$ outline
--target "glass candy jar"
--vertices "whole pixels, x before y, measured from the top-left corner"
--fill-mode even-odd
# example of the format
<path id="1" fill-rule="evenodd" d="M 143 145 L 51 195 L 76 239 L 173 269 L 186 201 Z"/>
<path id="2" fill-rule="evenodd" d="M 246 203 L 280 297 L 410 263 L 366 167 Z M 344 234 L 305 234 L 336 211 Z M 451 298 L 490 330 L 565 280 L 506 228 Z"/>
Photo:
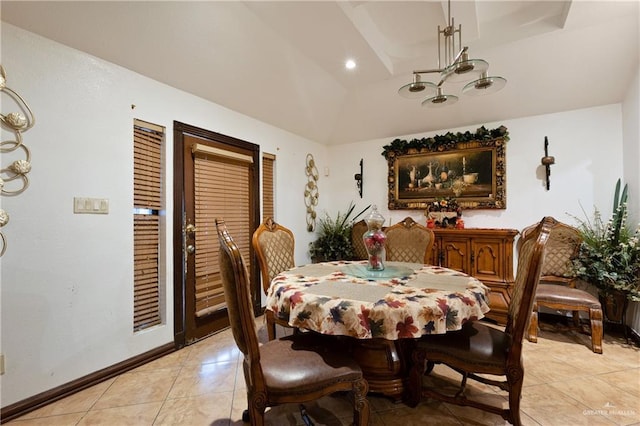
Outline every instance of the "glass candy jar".
<path id="1" fill-rule="evenodd" d="M 368 260 L 367 269 L 374 271 L 381 271 L 385 269 L 384 265 L 386 253 L 385 249 L 386 235 L 382 229 L 383 224 L 385 220 L 383 216 L 377 211 L 377 206 L 373 204 L 371 213 L 365 218 L 365 222 L 367 223 L 368 229 L 363 235 L 364 244 L 368 254 Z"/>

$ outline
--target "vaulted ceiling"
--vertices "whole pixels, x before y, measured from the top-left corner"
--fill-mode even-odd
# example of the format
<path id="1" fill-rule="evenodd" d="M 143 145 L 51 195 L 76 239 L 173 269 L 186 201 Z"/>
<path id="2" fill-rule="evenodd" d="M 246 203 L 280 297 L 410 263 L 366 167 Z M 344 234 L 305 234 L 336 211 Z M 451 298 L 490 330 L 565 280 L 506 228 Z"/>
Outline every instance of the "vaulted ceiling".
<path id="1" fill-rule="evenodd" d="M 638 70 L 640 13 L 637 1 L 451 1 L 450 12 L 457 25 L 462 24 L 462 44 L 469 47 L 470 57 L 489 61 L 489 73 L 509 80 L 504 90 L 487 96 L 469 97 L 459 94 L 463 85 L 447 84 L 448 91 L 461 97 L 458 103 L 443 109 L 422 108 L 419 100 L 408 100 L 398 96 L 397 89 L 411 81 L 413 70 L 438 68 L 437 28 L 447 26 L 449 3 L 440 1 L 247 1 L 162 1 L 158 2 L 78 1 L 1 1 L 0 14 L 2 20 L 296 134 L 324 144 L 337 144 L 412 134 L 620 102 Z M 357 68 L 349 71 L 343 66 L 347 57 L 357 61 Z"/>

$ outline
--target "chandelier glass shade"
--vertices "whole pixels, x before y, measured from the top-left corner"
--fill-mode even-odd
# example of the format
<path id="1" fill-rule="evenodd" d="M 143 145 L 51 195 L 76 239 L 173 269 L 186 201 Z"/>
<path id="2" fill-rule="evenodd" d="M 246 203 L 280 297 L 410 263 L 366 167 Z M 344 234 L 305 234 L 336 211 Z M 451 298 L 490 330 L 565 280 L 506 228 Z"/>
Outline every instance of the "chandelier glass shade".
<path id="1" fill-rule="evenodd" d="M 413 82 L 402 86 L 398 91 L 400 95 L 406 98 L 410 99 L 414 99 L 421 98 L 435 94 L 437 86 L 434 83 L 421 81 L 421 77 L 420 74 L 414 74 L 413 78 Z"/>
<path id="2" fill-rule="evenodd" d="M 440 107 L 453 104 L 459 99 L 456 95 L 443 94 L 443 84 L 448 83 L 461 83 L 468 82 L 462 90 L 463 95 L 475 96 L 494 93 L 506 86 L 506 79 L 496 76 L 488 76 L 489 63 L 482 59 L 469 59 L 468 47 L 462 47 L 461 24 L 456 28 L 450 11 L 451 5 L 448 0 L 448 25 L 442 29 L 438 25 L 438 69 L 413 70 L 413 81 L 402 86 L 398 91 L 401 96 L 410 99 L 423 98 L 422 105 L 426 107 Z M 421 80 L 423 74 L 439 74 L 440 80 L 436 83 Z"/>
<path id="3" fill-rule="evenodd" d="M 481 74 L 480 78 L 469 83 L 465 85 L 462 91 L 465 95 L 473 96 L 477 96 L 481 95 L 494 93 L 502 89 L 506 84 L 506 79 L 501 77 L 493 76 L 487 76 L 486 72 Z"/>
<path id="4" fill-rule="evenodd" d="M 451 105 L 458 101 L 458 97 L 454 95 L 446 95 L 442 93 L 442 88 L 437 86 L 437 90 L 435 96 L 427 98 L 422 102 L 422 106 L 432 108 L 438 108 Z"/>
<path id="5" fill-rule="evenodd" d="M 479 76 L 488 70 L 489 64 L 485 60 L 479 59 L 468 59 L 468 54 L 465 50 L 461 56 L 460 60 L 445 68 L 440 75 L 443 80 L 450 83 L 457 83 L 466 82 L 472 79 L 481 77 Z"/>

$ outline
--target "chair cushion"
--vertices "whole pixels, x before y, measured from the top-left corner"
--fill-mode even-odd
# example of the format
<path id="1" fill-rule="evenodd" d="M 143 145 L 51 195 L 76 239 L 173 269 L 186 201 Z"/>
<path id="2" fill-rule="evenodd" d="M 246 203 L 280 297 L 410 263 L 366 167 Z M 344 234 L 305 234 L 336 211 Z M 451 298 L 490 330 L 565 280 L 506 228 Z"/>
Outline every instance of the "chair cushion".
<path id="1" fill-rule="evenodd" d="M 550 303 L 556 303 L 574 307 L 596 308 L 600 309 L 601 305 L 598 299 L 594 296 L 586 291 L 575 288 L 568 287 L 560 285 L 546 284 L 539 284 L 536 293 L 536 301 L 539 303 L 549 302 Z"/>
<path id="2" fill-rule="evenodd" d="M 464 323 L 462 330 L 449 332 L 445 334 L 429 335 L 424 336 L 417 342 L 417 349 L 425 351 L 427 360 L 437 362 L 444 362 L 453 367 L 459 367 L 465 370 L 493 374 L 504 374 L 507 356 L 512 341 L 511 336 L 496 328 L 478 321 Z M 471 369 L 469 364 L 474 364 Z"/>
<path id="3" fill-rule="evenodd" d="M 333 383 L 349 382 L 362 377 L 362 371 L 356 362 L 348 355 L 345 347 L 341 348 L 338 340 L 333 336 L 324 336 L 313 333 L 303 333 L 268 342 L 260 347 L 261 364 L 266 385 L 269 393 L 276 394 L 291 394 L 297 392 L 309 392 L 315 389 L 322 389 Z"/>

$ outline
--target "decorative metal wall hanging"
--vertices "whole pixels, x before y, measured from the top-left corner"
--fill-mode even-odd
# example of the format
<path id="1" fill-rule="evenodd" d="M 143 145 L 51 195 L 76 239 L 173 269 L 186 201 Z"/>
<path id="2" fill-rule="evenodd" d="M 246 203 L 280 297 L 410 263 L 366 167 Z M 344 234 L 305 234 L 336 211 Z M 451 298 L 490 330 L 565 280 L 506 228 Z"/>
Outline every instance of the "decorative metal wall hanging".
<path id="1" fill-rule="evenodd" d="M 363 159 L 361 159 L 359 163 L 360 171 L 360 172 L 355 174 L 354 177 L 355 178 L 357 187 L 360 198 L 362 198 L 363 194 Z"/>
<path id="2" fill-rule="evenodd" d="M 6 74 L 4 68 L 0 64 L 0 94 L 5 94 L 18 105 L 19 111 L 10 113 L 5 115 L 0 112 L 0 122 L 3 128 L 14 133 L 14 138 L 0 142 L 0 154 L 12 154 L 21 149 L 24 159 L 16 159 L 8 166 L 0 170 L 0 193 L 4 196 L 17 196 L 26 190 L 29 184 L 27 175 L 31 169 L 31 155 L 29 150 L 23 142 L 22 133 L 34 126 L 35 118 L 30 108 L 24 99 L 18 93 L 6 86 Z M 4 227 L 9 221 L 9 214 L 4 210 L 0 208 L 0 228 Z M 0 231 L 0 242 L 2 246 L 0 250 L 0 257 L 5 254 L 7 244 L 4 234 Z"/>
<path id="3" fill-rule="evenodd" d="M 546 174 L 546 189 L 549 190 L 550 188 L 550 166 L 554 164 L 555 164 L 555 159 L 553 156 L 549 156 L 548 153 L 548 139 L 546 135 L 544 145 L 545 155 L 541 160 L 541 164 L 545 166 Z"/>
<path id="4" fill-rule="evenodd" d="M 304 191 L 306 211 L 307 231 L 312 233 L 315 229 L 316 219 L 317 215 L 315 209 L 318 203 L 318 199 L 319 195 L 317 182 L 319 178 L 319 174 L 312 154 L 307 154 L 306 159 L 306 169 L 305 169 L 308 180 Z"/>

